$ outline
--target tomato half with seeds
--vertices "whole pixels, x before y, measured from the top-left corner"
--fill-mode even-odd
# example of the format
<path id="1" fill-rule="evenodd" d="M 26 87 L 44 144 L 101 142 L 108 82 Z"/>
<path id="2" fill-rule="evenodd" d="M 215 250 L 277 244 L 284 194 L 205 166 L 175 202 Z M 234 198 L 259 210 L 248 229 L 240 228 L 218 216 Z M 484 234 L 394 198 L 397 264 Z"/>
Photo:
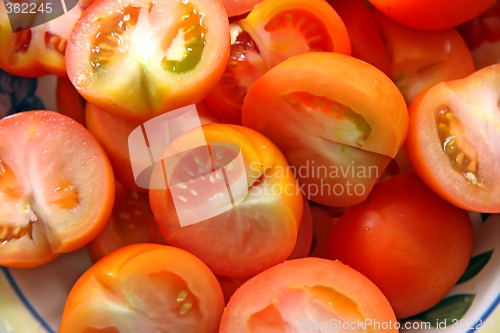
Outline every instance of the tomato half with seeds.
<path id="1" fill-rule="evenodd" d="M 15 267 L 31 267 L 40 265 L 51 260 L 58 255 L 76 250 L 87 244 L 102 230 L 111 213 L 114 195 L 114 178 L 110 163 L 101 147 L 86 129 L 70 118 L 52 111 L 29 111 L 0 119 L 0 265 Z"/>
<path id="2" fill-rule="evenodd" d="M 227 305 L 221 321 L 220 333 L 287 332 L 293 333 L 310 332 L 353 332 L 398 333 L 397 322 L 391 306 L 381 291 L 367 278 L 352 268 L 337 261 L 310 257 L 291 260 L 275 266 L 246 281 L 233 295 Z"/>
<path id="3" fill-rule="evenodd" d="M 266 64 L 270 68 L 289 57 L 306 52 L 336 52 L 346 54 L 351 54 L 351 45 L 347 30 L 342 20 L 335 10 L 325 0 L 264 0 L 251 11 L 240 23 L 243 29 L 248 32 L 255 42 Z"/>
<path id="4" fill-rule="evenodd" d="M 73 30 L 66 51 L 66 62 L 69 78 L 84 98 L 101 109 L 120 117 L 135 121 L 145 121 L 159 114 L 197 102 L 204 98 L 220 79 L 228 59 L 230 40 L 228 17 L 220 0 L 176 0 L 168 1 L 134 0 L 119 1 L 97 0 L 84 13 Z"/>
<path id="5" fill-rule="evenodd" d="M 349 206 L 363 201 L 383 171 L 402 145 L 407 129 L 408 119 L 407 108 L 403 97 L 393 82 L 382 72 L 370 64 L 346 55 L 330 52 L 309 52 L 289 58 L 268 71 L 252 85 L 243 103 L 243 125 L 255 129 L 268 137 L 280 148 L 295 171 L 303 191 L 310 200 L 330 206 Z"/>
<path id="6" fill-rule="evenodd" d="M 113 252 L 89 268 L 74 285 L 67 298 L 59 330 L 60 333 L 135 332 L 176 332 L 197 333 L 202 332 L 217 333 L 224 306 L 224 300 L 221 288 L 215 276 L 203 262 L 191 254 L 183 250 L 163 245 L 145 243 L 126 246 Z"/>
<path id="7" fill-rule="evenodd" d="M 0 50 L 0 68 L 14 75 L 28 77 L 36 77 L 47 74 L 54 74 L 63 77 L 67 76 L 65 61 L 65 53 L 67 42 L 73 27 L 84 11 L 92 1 L 90 0 L 81 0 L 74 7 L 65 14 L 41 25 L 19 31 L 13 31 L 9 21 L 4 3 L 0 3 Z M 50 13 L 38 12 L 37 10 L 38 15 L 47 15 Z M 24 14 L 25 21 L 28 14 Z M 55 8 L 51 9 L 55 12 Z"/>
<path id="8" fill-rule="evenodd" d="M 500 172 L 500 88 L 500 63 L 481 69 L 463 79 L 444 82 L 436 85 L 420 95 L 410 106 L 410 120 L 406 148 L 412 166 L 428 186 L 445 199 L 455 205 L 470 211 L 500 213 L 500 182 L 498 176 Z"/>
<path id="9" fill-rule="evenodd" d="M 263 59 L 257 47 L 255 42 L 245 30 L 241 26 L 239 22 L 231 23 L 231 49 L 229 59 L 225 71 L 218 83 L 204 99 L 206 103 L 224 122 L 241 125 L 241 109 L 243 104 L 243 100 L 248 90 L 253 83 L 269 69 Z"/>
<path id="10" fill-rule="evenodd" d="M 163 182 L 165 172 L 168 176 L 168 188 L 152 187 L 149 191 L 152 211 L 164 238 L 168 244 L 182 248 L 198 256 L 218 275 L 231 276 L 250 276 L 285 260 L 292 252 L 297 240 L 298 231 L 303 213 L 303 195 L 298 187 L 294 174 L 288 171 L 289 165 L 281 152 L 270 140 L 254 130 L 240 126 L 223 124 L 209 124 L 202 127 L 207 146 L 199 146 L 199 129 L 193 129 L 181 135 L 168 145 L 163 154 L 165 158 L 154 167 Z M 154 171 L 152 179 L 156 179 Z"/>

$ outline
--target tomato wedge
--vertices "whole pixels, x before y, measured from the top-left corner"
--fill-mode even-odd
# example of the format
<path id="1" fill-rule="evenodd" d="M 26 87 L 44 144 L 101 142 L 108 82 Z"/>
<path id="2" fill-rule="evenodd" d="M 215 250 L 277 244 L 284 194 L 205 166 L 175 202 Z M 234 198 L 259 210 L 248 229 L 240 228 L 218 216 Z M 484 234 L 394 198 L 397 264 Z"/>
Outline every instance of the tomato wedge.
<path id="1" fill-rule="evenodd" d="M 455 205 L 470 211 L 500 213 L 500 141 L 500 114 L 499 110 L 500 92 L 500 63 L 479 70 L 464 79 L 451 81 L 438 84 L 421 94 L 410 106 L 410 121 L 406 146 L 407 153 L 413 167 L 427 185 L 443 198 Z"/>
<path id="2" fill-rule="evenodd" d="M 66 115 L 75 120 L 81 124 L 85 126 L 85 109 L 86 101 L 78 92 L 74 87 L 71 82 L 67 77 L 59 77 L 57 81 L 56 90 L 56 100 L 58 112 Z"/>
<path id="3" fill-rule="evenodd" d="M 164 1 L 140 0 L 97 0 L 84 13 L 73 30 L 66 51 L 66 62 L 69 78 L 84 98 L 99 108 L 120 117 L 135 121 L 144 121 L 162 113 L 197 102 L 204 98 L 221 77 L 228 59 L 230 42 L 228 17 L 220 0 L 178 0 Z"/>
<path id="4" fill-rule="evenodd" d="M 264 0 L 251 11 L 240 23 L 243 29 L 248 32 L 257 45 L 269 69 L 290 56 L 312 51 L 318 52 L 322 51 L 335 52 L 346 54 L 351 54 L 351 45 L 347 30 L 342 20 L 335 10 L 325 0 Z"/>
<path id="5" fill-rule="evenodd" d="M 408 116 L 404 98 L 391 80 L 379 70 L 370 64 L 346 55 L 330 52 L 310 52 L 292 57 L 274 67 L 252 85 L 243 103 L 243 125 L 255 129 L 268 137 L 280 148 L 295 171 L 304 192 L 310 200 L 330 206 L 348 206 L 361 202 L 366 197 L 378 178 L 402 145 L 407 130 Z"/>
<path id="6" fill-rule="evenodd" d="M 7 10 L 3 1 L 0 4 L 0 50 L 0 68 L 12 74 L 19 76 L 32 77 L 36 77 L 47 74 L 54 74 L 63 77 L 67 76 L 65 61 L 65 53 L 67 42 L 73 27 L 84 11 L 92 1 L 90 0 L 80 0 L 74 7 L 65 14 L 41 25 L 19 31 L 15 27 L 13 32 L 7 14 Z M 28 14 L 19 13 L 19 20 L 23 19 L 27 20 Z M 45 2 L 38 1 L 37 8 L 44 8 Z M 48 16 L 49 13 L 37 12 L 37 15 L 43 15 Z M 56 9 L 52 8 L 54 14 Z"/>
<path id="7" fill-rule="evenodd" d="M 360 273 L 338 261 L 310 257 L 291 260 L 273 267 L 250 279 L 237 289 L 229 301 L 221 321 L 220 333 L 281 332 L 299 333 L 304 332 L 353 332 L 398 333 L 398 324 L 391 306 L 381 291 L 367 278 Z"/>
<path id="8" fill-rule="evenodd" d="M 155 244 L 134 244 L 117 250 L 95 264 L 85 272 L 75 284 L 68 295 L 58 333 L 138 332 L 156 332 L 217 333 L 224 306 L 224 300 L 220 285 L 213 274 L 204 263 L 186 251 L 177 248 Z"/>
<path id="9" fill-rule="evenodd" d="M 203 133 L 209 148 L 189 150 L 183 158 L 174 162 L 164 158 L 165 163 L 158 164 L 155 170 L 163 177 L 163 165 L 170 166 L 172 175 L 167 189 L 152 188 L 149 192 L 152 211 L 163 235 L 168 244 L 185 249 L 202 259 L 217 275 L 232 276 L 250 276 L 285 260 L 291 253 L 296 243 L 298 230 L 303 213 L 303 196 L 292 173 L 288 173 L 288 163 L 275 145 L 268 139 L 254 130 L 235 125 L 217 124 L 203 125 Z M 163 156 L 176 152 L 181 152 L 197 143 L 199 131 L 191 130 L 176 138 L 164 151 Z M 192 218 L 200 215 L 204 216 L 195 223 L 183 223 L 184 216 Z M 206 181 L 205 185 L 196 187 L 193 178 Z M 241 166 L 235 157 L 239 151 L 243 159 Z M 225 187 L 231 186 L 230 193 Z M 244 172 L 236 173 L 241 168 Z"/>
<path id="10" fill-rule="evenodd" d="M 231 17 L 241 15 L 247 13 L 253 9 L 256 5 L 262 1 L 263 0 L 222 0 L 223 3 L 229 17 Z"/>
<path id="11" fill-rule="evenodd" d="M 73 251 L 82 247 L 92 240 L 103 228 L 111 213 L 114 195 L 114 178 L 110 164 L 104 152 L 89 132 L 79 124 L 68 117 L 51 111 L 28 111 L 0 119 L 0 265 L 15 267 L 33 267 L 50 261 L 59 254 Z"/>

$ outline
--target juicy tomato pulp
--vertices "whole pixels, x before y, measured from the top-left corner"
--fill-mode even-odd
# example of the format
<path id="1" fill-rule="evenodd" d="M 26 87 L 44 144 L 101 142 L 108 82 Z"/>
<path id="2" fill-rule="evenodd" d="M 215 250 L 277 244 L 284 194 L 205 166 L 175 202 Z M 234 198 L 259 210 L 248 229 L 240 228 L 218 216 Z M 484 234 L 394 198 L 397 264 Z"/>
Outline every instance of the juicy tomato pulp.
<path id="1" fill-rule="evenodd" d="M 322 52 L 309 52 L 288 59 L 274 67 L 252 85 L 243 104 L 243 125 L 255 129 L 270 138 L 282 151 L 294 169 L 307 199 L 330 206 L 349 206 L 363 201 L 383 171 L 402 145 L 406 133 L 408 120 L 406 104 L 399 90 L 387 76 L 370 64 L 343 54 Z"/>
<path id="2" fill-rule="evenodd" d="M 59 333 L 120 332 L 156 332 L 217 333 L 224 306 L 224 300 L 221 288 L 215 276 L 203 262 L 191 254 L 180 249 L 158 244 L 136 244 L 124 247 L 110 254 L 95 264 L 80 277 L 69 293 L 59 329 Z"/>
<path id="3" fill-rule="evenodd" d="M 161 231 L 168 244 L 185 249 L 202 259 L 217 275 L 234 276 L 250 276 L 285 260 L 291 253 L 295 245 L 303 211 L 303 198 L 293 173 L 288 172 L 288 163 L 278 149 L 269 139 L 250 129 L 235 125 L 217 124 L 203 125 L 203 134 L 209 146 L 209 150 L 189 150 L 187 154 L 177 161 L 166 159 L 164 163 L 158 165 L 157 170 L 163 176 L 163 167 L 168 166 L 172 171 L 168 189 L 153 189 L 149 191 L 152 210 Z M 182 152 L 197 143 L 198 131 L 192 130 L 181 135 L 167 147 L 163 155 L 168 156 L 174 152 Z M 202 220 L 181 224 L 185 216 L 192 219 L 207 212 L 218 212 L 210 217 L 204 216 Z M 242 165 L 234 159 L 239 150 L 243 159 Z M 195 180 L 211 182 L 196 188 Z"/>
<path id="4" fill-rule="evenodd" d="M 264 0 L 249 13 L 240 23 L 244 30 L 248 32 L 255 41 L 266 64 L 269 68 L 292 56 L 307 52 L 336 52 L 350 55 L 351 49 L 349 36 L 343 21 L 333 8 L 324 0 Z"/>
<path id="5" fill-rule="evenodd" d="M 452 288 L 465 271 L 472 253 L 473 239 L 472 223 L 466 212 L 450 204 L 435 194 L 414 174 L 406 174 L 392 177 L 376 185 L 365 202 L 348 208 L 332 228 L 327 246 L 327 258 L 338 260 L 355 269 L 375 283 L 387 297 L 398 318 L 405 318 L 426 310 L 437 304 Z"/>
<path id="6" fill-rule="evenodd" d="M 37 77 L 46 74 L 55 74 L 62 77 L 67 76 L 65 62 L 65 52 L 67 43 L 72 29 L 82 14 L 83 10 L 93 1 L 89 0 L 80 0 L 79 3 L 66 13 L 44 24 L 31 28 L 18 31 L 12 31 L 7 14 L 7 10 L 4 3 L 0 4 L 0 54 L 0 68 L 14 75 L 30 77 Z M 21 19 L 27 20 L 27 14 L 18 14 Z M 37 11 L 35 15 L 48 15 L 41 12 Z M 43 8 L 43 4 L 37 4 L 38 8 Z M 31 16 L 30 19 L 36 19 Z"/>
<path id="7" fill-rule="evenodd" d="M 407 153 L 414 168 L 427 185 L 442 197 L 456 206 L 472 211 L 496 213 L 500 213 L 500 160 L 500 64 L 495 64 L 477 71 L 464 79 L 449 81 L 438 84 L 421 94 L 410 106 L 410 122 L 406 146 Z"/>
<path id="8" fill-rule="evenodd" d="M 30 111 L 0 119 L 0 265 L 15 267 L 28 267 L 42 264 L 52 259 L 59 254 L 74 251 L 84 246 L 96 236 L 104 226 L 111 213 L 114 194 L 114 178 L 110 164 L 104 152 L 92 136 L 82 126 L 66 116 L 50 111 Z"/>
<path id="9" fill-rule="evenodd" d="M 66 61 L 69 78 L 85 99 L 101 109 L 120 117 L 136 121 L 144 121 L 164 112 L 197 102 L 204 98 L 221 77 L 228 59 L 230 40 L 228 17 L 220 0 L 173 0 L 169 1 L 131 0 L 122 1 L 96 0 L 84 13 L 71 34 L 66 53 Z"/>
<path id="10" fill-rule="evenodd" d="M 319 331 L 318 326 L 322 323 L 328 323 L 328 331 L 343 331 L 342 327 L 350 327 L 349 332 L 366 332 L 361 325 L 353 327 L 352 323 L 378 322 L 388 326 L 383 328 L 374 326 L 369 328 L 370 333 L 398 333 L 395 315 L 388 301 L 379 289 L 363 275 L 338 261 L 315 258 L 303 258 L 288 261 L 270 268 L 247 281 L 235 292 L 227 305 L 221 321 L 220 333 L 281 332 L 297 333 Z"/>

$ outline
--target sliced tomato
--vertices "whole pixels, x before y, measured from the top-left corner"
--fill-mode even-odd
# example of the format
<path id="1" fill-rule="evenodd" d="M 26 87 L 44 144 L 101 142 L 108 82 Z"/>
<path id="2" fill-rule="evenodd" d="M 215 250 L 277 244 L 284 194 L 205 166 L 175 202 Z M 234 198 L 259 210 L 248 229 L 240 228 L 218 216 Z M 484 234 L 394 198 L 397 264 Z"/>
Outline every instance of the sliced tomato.
<path id="1" fill-rule="evenodd" d="M 15 267 L 33 267 L 49 261 L 59 254 L 73 251 L 82 247 L 92 240 L 103 228 L 111 213 L 114 195 L 114 179 L 110 163 L 100 146 L 85 128 L 68 117 L 51 111 L 28 111 L 0 119 L 0 265 Z"/>
<path id="2" fill-rule="evenodd" d="M 86 101 L 78 92 L 74 87 L 71 82 L 67 77 L 59 77 L 57 81 L 56 90 L 56 100 L 58 112 L 66 115 L 75 120 L 81 124 L 85 126 L 85 107 Z"/>
<path id="3" fill-rule="evenodd" d="M 248 90 L 255 80 L 264 74 L 268 69 L 255 43 L 248 33 L 244 31 L 238 21 L 230 25 L 231 31 L 231 49 L 229 59 L 224 73 L 221 79 L 218 83 L 206 97 L 205 102 L 222 120 L 228 123 L 241 124 L 241 109 L 243 104 L 243 100 Z"/>
<path id="4" fill-rule="evenodd" d="M 113 212 L 104 229 L 100 232 L 98 236 L 87 245 L 87 249 L 92 260 L 96 262 L 117 249 L 129 245 L 139 243 L 156 243 L 165 244 L 153 216 L 150 208 L 149 197 L 147 193 L 141 193 L 134 190 L 130 190 L 124 187 L 120 184 L 116 182 L 116 194 L 113 208 Z"/>
<path id="5" fill-rule="evenodd" d="M 419 178 L 416 174 L 411 173 L 392 177 L 376 185 L 366 201 L 358 205 L 349 207 L 332 228 L 327 246 L 327 258 L 339 260 L 362 273 L 380 288 L 391 304 L 398 318 L 405 318 L 429 309 L 441 301 L 456 283 L 467 268 L 472 253 L 473 241 L 473 230 L 471 221 L 467 212 L 450 204 L 431 191 Z"/>
<path id="6" fill-rule="evenodd" d="M 360 273 L 338 261 L 316 258 L 302 258 L 288 261 L 270 268 L 247 281 L 233 294 L 226 307 L 221 322 L 220 333 L 246 332 L 288 332 L 292 333 L 309 332 L 352 332 L 397 333 L 398 324 L 391 306 L 381 291 L 367 278 Z"/>
<path id="7" fill-rule="evenodd" d="M 117 250 L 90 267 L 79 279 L 70 291 L 65 306 L 59 330 L 60 333 L 134 332 L 156 332 L 217 333 L 224 306 L 224 299 L 219 283 L 207 266 L 196 257 L 187 252 L 177 248 L 155 244 L 133 244 Z"/>
<path id="8" fill-rule="evenodd" d="M 316 257 L 325 258 L 325 254 L 326 248 L 328 241 L 328 236 L 332 228 L 336 221 L 343 213 L 345 209 L 333 209 L 330 207 L 322 205 L 316 203 L 312 203 L 310 209 L 311 207 L 311 212 L 313 224 L 313 242 L 310 254 L 311 257 Z"/>
<path id="9" fill-rule="evenodd" d="M 333 8 L 325 0 L 264 0 L 250 12 L 246 18 L 240 21 L 242 28 L 247 31 L 255 42 L 266 64 L 270 68 L 291 56 L 312 51 L 318 52 L 323 51 L 350 54 L 351 48 L 349 36 L 343 21 Z"/>
<path id="10" fill-rule="evenodd" d="M 395 20 L 410 27 L 423 30 L 440 30 L 455 27 L 479 15 L 496 2 L 496 0 L 461 1 L 459 2 L 452 0 L 408 0 L 404 1 L 398 0 L 369 0 L 378 10 Z"/>
<path id="11" fill-rule="evenodd" d="M 166 159 L 155 167 L 163 180 L 163 166 L 169 166 L 166 174 L 171 174 L 168 189 L 153 188 L 149 191 L 152 211 L 167 243 L 187 250 L 202 259 L 217 275 L 232 276 L 250 276 L 285 260 L 291 253 L 296 243 L 297 234 L 303 212 L 303 199 L 294 176 L 288 169 L 288 163 L 278 149 L 269 139 L 250 129 L 235 125 L 217 124 L 203 125 L 203 133 L 210 148 L 189 150 L 177 160 Z M 174 140 L 164 152 L 163 156 L 198 146 L 199 131 L 191 129 Z M 203 186 L 197 186 L 196 180 L 200 182 L 206 181 Z M 238 162 L 236 155 L 243 157 L 243 162 Z M 184 222 L 189 218 L 197 220 Z"/>
<path id="12" fill-rule="evenodd" d="M 311 210 L 308 200 L 304 198 L 303 203 L 303 213 L 302 217 L 298 231 L 297 240 L 294 248 L 292 252 L 288 257 L 287 260 L 306 257 L 308 256 L 311 249 L 313 238 L 313 222 Z"/>
<path id="13" fill-rule="evenodd" d="M 481 69 L 463 79 L 440 83 L 420 95 L 410 106 L 410 121 L 406 149 L 413 167 L 427 185 L 442 197 L 456 206 L 472 211 L 496 213 L 500 213 L 500 181 L 498 177 L 500 173 L 500 115 L 499 111 L 500 89 L 500 63 Z"/>
<path id="14" fill-rule="evenodd" d="M 134 121 L 144 121 L 167 111 L 198 102 L 206 96 L 219 80 L 224 70 L 229 54 L 230 39 L 228 18 L 220 0 L 173 0 L 169 1 L 135 0 L 118 1 L 96 0 L 85 12 L 74 28 L 66 52 L 66 61 L 69 78 L 85 99 L 99 108 L 116 116 Z"/>
<path id="15" fill-rule="evenodd" d="M 264 134 L 277 144 L 293 167 L 308 199 L 331 206 L 349 206 L 363 201 L 383 171 L 402 145 L 407 129 L 408 117 L 405 102 L 399 90 L 387 76 L 370 64 L 346 55 L 330 52 L 311 52 L 292 57 L 277 65 L 256 81 L 249 91 L 243 105 L 243 124 Z"/>
<path id="16" fill-rule="evenodd" d="M 386 75 L 391 76 L 391 62 L 388 51 L 385 46 L 383 40 L 372 11 L 365 0 L 327 0 L 339 15 L 346 26 L 352 46 L 352 56 L 365 61 L 373 65 L 383 71 Z"/>
<path id="17" fill-rule="evenodd" d="M 35 77 L 47 74 L 54 74 L 63 77 L 67 77 L 65 62 L 65 51 L 68 39 L 73 28 L 83 11 L 93 1 L 85 0 L 80 0 L 74 7 L 65 14 L 58 17 L 46 23 L 30 28 L 19 31 L 15 29 L 13 32 L 9 20 L 4 2 L 0 3 L 0 50 L 0 68 L 10 73 L 18 76 Z M 48 16 L 49 13 L 37 10 L 35 15 Z M 45 3 L 39 1 L 37 4 L 39 9 Z M 23 19 L 27 20 L 27 13 Z M 50 9 L 55 12 L 55 8 Z"/>
<path id="18" fill-rule="evenodd" d="M 463 78 L 475 71 L 475 65 L 471 54 L 465 42 L 458 32 L 453 28 L 437 31 L 423 31 L 408 27 L 390 19 L 373 9 L 374 16 L 378 25 L 391 59 L 391 77 L 402 92 L 408 104 L 421 92 L 440 82 Z"/>
<path id="19" fill-rule="evenodd" d="M 229 17 L 237 16 L 248 13 L 250 11 L 259 3 L 263 1 L 261 0 L 222 0 L 223 3 Z"/>

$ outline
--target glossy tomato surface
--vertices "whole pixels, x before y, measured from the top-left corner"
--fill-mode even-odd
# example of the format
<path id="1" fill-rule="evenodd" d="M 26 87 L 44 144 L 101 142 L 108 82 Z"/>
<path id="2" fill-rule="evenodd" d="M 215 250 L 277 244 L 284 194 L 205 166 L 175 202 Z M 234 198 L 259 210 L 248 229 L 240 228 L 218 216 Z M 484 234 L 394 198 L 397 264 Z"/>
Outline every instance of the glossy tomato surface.
<path id="1" fill-rule="evenodd" d="M 303 190 L 310 200 L 331 206 L 349 206 L 363 201 L 378 178 L 402 145 L 406 134 L 408 119 L 406 104 L 399 90 L 385 74 L 370 64 L 344 54 L 321 52 L 310 52 L 289 58 L 270 70 L 253 84 L 243 104 L 243 125 L 254 129 L 269 137 L 283 152 L 289 162 L 294 168 Z"/>
<path id="2" fill-rule="evenodd" d="M 434 193 L 414 174 L 405 174 L 392 177 L 376 185 L 364 203 L 348 208 L 331 229 L 325 257 L 339 260 L 362 273 L 379 287 L 388 299 L 398 318 L 409 317 L 433 307 L 449 292 L 465 271 L 472 253 L 473 239 L 472 224 L 467 212 L 446 202 Z"/>
<path id="3" fill-rule="evenodd" d="M 221 322 L 220 333 L 286 332 L 294 333 L 323 331 L 364 332 L 363 323 L 384 323 L 384 329 L 369 324 L 365 328 L 374 333 L 398 333 L 396 318 L 392 309 L 384 295 L 373 283 L 360 273 L 338 261 L 316 258 L 303 258 L 288 261 L 270 268 L 247 281 L 234 293 L 227 305 Z"/>
<path id="4" fill-rule="evenodd" d="M 96 263 L 83 274 L 71 289 L 64 310 L 59 331 L 60 333 L 135 332 L 156 332 L 217 333 L 224 306 L 224 299 L 219 283 L 207 266 L 196 257 L 178 248 L 155 244 L 135 244 L 117 250 Z"/>
<path id="5" fill-rule="evenodd" d="M 424 30 L 440 30 L 455 27 L 477 16 L 494 4 L 496 0 L 458 1 L 448 0 L 369 0 L 377 9 L 386 15 L 401 23 L 414 28 Z"/>
<path id="6" fill-rule="evenodd" d="M 163 164 L 158 164 L 158 172 L 163 176 L 163 165 L 171 168 L 172 175 L 169 181 L 169 187 L 165 189 L 150 189 L 151 208 L 161 231 L 168 244 L 185 249 L 202 259 L 217 275 L 234 276 L 250 276 L 285 260 L 291 253 L 296 243 L 298 230 L 303 213 L 303 197 L 292 172 L 287 172 L 288 164 L 281 152 L 271 141 L 256 131 L 241 126 L 221 124 L 209 124 L 203 126 L 203 134 L 210 146 L 209 157 L 204 154 L 205 150 L 197 149 L 190 151 L 183 157 L 173 163 L 167 158 Z M 178 137 L 165 149 L 163 156 L 182 151 L 196 143 L 198 138 L 197 131 L 191 130 Z M 232 161 L 240 150 L 243 161 L 241 166 Z M 194 187 L 195 179 L 208 182 L 204 186 Z M 234 173 L 240 168 L 244 168 L 242 173 Z M 224 197 L 231 200 L 225 206 Z M 198 216 L 205 216 L 198 220 L 190 221 Z M 231 186 L 229 197 L 226 186 Z M 221 170 L 228 173 L 225 177 Z"/>
<path id="7" fill-rule="evenodd" d="M 192 0 L 188 1 L 174 0 L 170 1 L 132 0 L 120 1 L 96 0 L 84 13 L 73 30 L 66 51 L 66 63 L 69 78 L 81 94 L 89 102 L 102 109 L 119 117 L 137 121 L 144 121 L 167 111 L 200 101 L 219 80 L 223 72 L 228 58 L 230 41 L 228 17 L 220 0 Z"/>
<path id="8" fill-rule="evenodd" d="M 104 152 L 87 130 L 70 118 L 51 111 L 29 111 L 0 119 L 0 264 L 12 267 L 29 267 L 43 264 L 60 254 L 77 250 L 92 240 L 104 226 L 111 213 L 114 194 L 114 178 L 110 164 Z"/>
<path id="9" fill-rule="evenodd" d="M 410 121 L 406 149 L 412 166 L 428 186 L 445 199 L 455 205 L 470 211 L 500 213 L 500 184 L 498 176 L 500 172 L 500 115 L 499 111 L 500 89 L 500 63 L 481 69 L 463 79 L 444 82 L 436 85 L 420 95 L 410 106 Z"/>

